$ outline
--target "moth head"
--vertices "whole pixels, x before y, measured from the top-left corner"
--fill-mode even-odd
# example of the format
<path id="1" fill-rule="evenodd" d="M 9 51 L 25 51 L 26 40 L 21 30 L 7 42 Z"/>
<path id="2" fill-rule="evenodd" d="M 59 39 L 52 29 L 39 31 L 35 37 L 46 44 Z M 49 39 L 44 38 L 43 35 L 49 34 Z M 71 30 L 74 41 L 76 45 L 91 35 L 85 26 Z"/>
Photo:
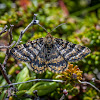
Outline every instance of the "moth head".
<path id="1" fill-rule="evenodd" d="M 49 32 L 46 37 L 45 36 L 47 44 L 51 44 L 52 42 L 53 37 L 52 36 Z"/>

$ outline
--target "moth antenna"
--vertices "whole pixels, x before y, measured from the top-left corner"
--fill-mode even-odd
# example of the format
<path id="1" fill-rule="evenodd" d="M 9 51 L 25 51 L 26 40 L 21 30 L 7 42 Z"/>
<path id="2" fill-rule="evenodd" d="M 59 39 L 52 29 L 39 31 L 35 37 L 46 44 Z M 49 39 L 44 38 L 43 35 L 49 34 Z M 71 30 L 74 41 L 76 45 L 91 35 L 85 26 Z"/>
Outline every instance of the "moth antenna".
<path id="1" fill-rule="evenodd" d="M 48 32 L 45 27 L 41 26 L 43 25 L 37 24 L 41 27 L 48 33 Z"/>
<path id="2" fill-rule="evenodd" d="M 67 23 L 63 23 L 59 25 L 54 28 L 53 27 L 53 31 L 52 29 L 51 32 L 49 33 L 51 33 L 57 28 L 64 24 L 65 24 Z"/>

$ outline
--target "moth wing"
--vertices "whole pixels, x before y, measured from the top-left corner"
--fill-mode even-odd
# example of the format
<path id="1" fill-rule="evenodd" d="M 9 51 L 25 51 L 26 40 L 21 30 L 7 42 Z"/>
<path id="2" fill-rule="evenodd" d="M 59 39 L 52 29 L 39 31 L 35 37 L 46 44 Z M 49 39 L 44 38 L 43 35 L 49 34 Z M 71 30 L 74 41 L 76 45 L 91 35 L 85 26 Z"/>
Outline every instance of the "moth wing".
<path id="1" fill-rule="evenodd" d="M 61 55 L 62 55 L 65 60 L 71 62 L 75 62 L 80 60 L 89 54 L 91 51 L 88 47 L 83 46 L 71 43 L 72 42 L 65 41 L 61 39 L 55 38 L 54 41 L 56 48 Z"/>
<path id="2" fill-rule="evenodd" d="M 37 57 L 36 56 L 36 60 L 35 58 L 32 62 L 30 62 L 32 69 L 33 67 L 33 71 L 34 71 L 39 74 L 40 74 L 46 71 L 47 68 L 45 63 L 46 61 L 44 52 L 41 51 L 43 50 L 41 50 Z"/>
<path id="3" fill-rule="evenodd" d="M 66 61 L 65 60 L 57 51 L 55 47 L 55 45 L 52 49 L 51 47 L 51 52 L 50 53 L 48 61 L 47 59 L 47 64 L 48 70 L 53 72 L 54 73 L 60 73 L 66 70 L 68 65 L 68 62 Z"/>
<path id="4" fill-rule="evenodd" d="M 44 43 L 43 42 L 43 38 L 38 38 L 40 39 L 37 39 L 33 41 L 29 42 L 25 44 L 18 45 L 15 47 L 11 49 L 10 54 L 16 59 L 21 61 L 25 61 L 30 62 L 35 59 L 37 55 L 38 55 L 42 48 Z"/>

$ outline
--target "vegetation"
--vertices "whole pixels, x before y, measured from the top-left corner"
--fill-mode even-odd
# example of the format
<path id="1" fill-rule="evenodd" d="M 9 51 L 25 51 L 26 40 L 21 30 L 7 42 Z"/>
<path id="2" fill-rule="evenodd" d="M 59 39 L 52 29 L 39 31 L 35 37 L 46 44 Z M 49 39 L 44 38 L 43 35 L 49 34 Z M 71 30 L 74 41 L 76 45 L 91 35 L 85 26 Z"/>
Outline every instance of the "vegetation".
<path id="1" fill-rule="evenodd" d="M 80 61 L 76 63 L 71 64 L 70 63 L 68 68 L 65 72 L 58 74 L 53 73 L 47 70 L 46 72 L 40 75 L 35 73 L 27 68 L 27 66 L 25 62 L 18 61 L 16 60 L 11 56 L 9 58 L 5 67 L 7 73 L 12 83 L 23 82 L 28 81 L 34 79 L 53 79 L 66 81 L 65 83 L 47 82 L 32 82 L 21 84 L 19 84 L 15 86 L 18 91 L 16 92 L 12 92 L 10 96 L 9 95 L 9 100 L 18 100 L 20 97 L 20 100 L 31 100 L 37 96 L 33 92 L 34 90 L 38 90 L 37 91 L 38 96 L 44 100 L 50 99 L 57 100 L 61 98 L 63 94 L 63 90 L 66 89 L 68 93 L 65 98 L 65 99 L 80 100 L 98 100 L 100 99 L 100 95 L 98 91 L 97 91 L 92 87 L 91 86 L 87 87 L 87 85 L 80 85 L 78 80 L 85 81 L 83 80 L 88 81 L 94 85 L 98 88 L 100 88 L 100 7 L 99 0 L 93 1 L 95 0 L 88 1 L 90 0 L 15 0 L 17 1 L 11 0 L 1 0 L 0 2 L 2 6 L 0 8 L 0 30 L 1 32 L 5 25 L 8 25 L 8 29 L 10 27 L 10 23 L 14 25 L 12 32 L 13 37 L 13 41 L 17 41 L 19 37 L 21 31 L 24 30 L 27 25 L 32 21 L 33 17 L 34 14 L 38 14 L 37 19 L 40 21 L 39 24 L 46 28 L 48 32 L 50 32 L 55 37 L 64 39 L 73 43 L 83 45 L 89 47 L 91 50 L 91 54 L 90 54 L 86 57 Z M 21 42 L 22 40 L 21 44 L 28 42 L 41 37 L 45 37 L 47 33 L 46 33 L 44 29 L 37 25 L 34 25 L 27 30 L 23 36 Z M 10 38 L 7 31 L 0 36 L 0 46 L 6 45 L 7 47 Z M 4 100 L 6 99 L 8 95 L 7 90 L 9 90 L 9 88 L 0 88 L 0 100 Z M 0 49 L 0 63 L 3 63 L 6 53 L 6 49 Z M 0 86 L 7 85 L 6 81 L 2 75 L 2 73 L 0 73 Z M 66 23 L 55 29 L 55 30 L 51 32 L 51 30 L 52 30 L 57 26 L 62 23 Z M 98 81 L 94 82 L 93 83 L 92 78 L 96 78 Z"/>

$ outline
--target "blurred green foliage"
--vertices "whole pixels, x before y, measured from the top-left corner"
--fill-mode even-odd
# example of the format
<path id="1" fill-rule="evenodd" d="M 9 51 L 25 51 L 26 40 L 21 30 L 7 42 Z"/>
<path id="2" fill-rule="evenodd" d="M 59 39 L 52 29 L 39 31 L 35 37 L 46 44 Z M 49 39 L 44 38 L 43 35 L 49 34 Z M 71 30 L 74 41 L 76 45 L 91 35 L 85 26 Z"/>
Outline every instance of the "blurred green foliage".
<path id="1" fill-rule="evenodd" d="M 98 74 L 100 71 L 100 5 L 96 2 L 100 0 L 96 1 L 95 5 L 91 7 L 92 3 L 89 3 L 89 0 L 63 0 L 64 5 L 70 13 L 66 13 L 66 9 L 62 8 L 61 4 L 59 4 L 58 0 L 27 0 L 23 1 L 21 0 L 15 1 L 11 0 L 5 1 L 7 0 L 1 0 L 0 2 L 2 5 L 0 8 L 0 32 L 6 24 L 10 27 L 10 23 L 14 25 L 13 33 L 12 31 L 14 41 L 17 41 L 19 37 L 21 31 L 30 23 L 33 18 L 34 13 L 38 14 L 37 18 L 40 22 L 41 25 L 46 28 L 48 32 L 49 32 L 58 25 L 62 23 L 66 23 L 61 26 L 53 31 L 51 34 L 55 37 L 64 39 L 73 43 L 80 44 L 89 47 L 91 50 L 91 54 L 90 54 L 85 58 L 83 60 L 76 63 L 80 69 L 81 70 L 85 73 L 92 73 L 98 79 L 100 79 L 100 75 L 99 77 Z M 17 85 L 16 87 L 19 91 L 16 94 L 20 99 L 21 97 L 25 99 L 22 95 L 26 93 L 32 94 L 33 95 L 31 90 L 38 89 L 38 85 L 39 86 L 46 89 L 44 89 L 38 90 L 41 97 L 41 93 L 43 93 L 44 99 L 47 95 L 50 98 L 58 100 L 62 95 L 62 90 L 66 88 L 69 92 L 69 95 L 75 96 L 79 94 L 80 92 L 80 90 L 75 87 L 76 80 L 74 80 L 75 83 L 73 84 L 73 80 L 67 82 L 67 84 L 59 84 L 51 82 L 47 83 L 48 82 L 41 82 L 36 83 L 34 82 Z M 11 56 L 8 60 L 6 67 L 7 72 L 10 77 L 11 82 L 22 82 L 37 78 L 54 79 L 58 78 L 59 79 L 60 79 L 59 75 L 62 76 L 59 74 L 55 74 L 51 72 L 47 71 L 44 73 L 40 75 L 33 72 L 29 70 L 26 66 L 26 64 L 16 60 L 12 57 Z M 22 43 L 26 43 L 28 41 L 36 39 L 41 37 L 45 37 L 47 33 L 46 33 L 44 29 L 37 25 L 36 26 L 34 25 L 25 33 L 22 39 Z M 86 100 L 100 99 L 97 92 L 91 88 L 88 88 L 86 92 L 82 92 L 81 96 L 79 95 L 79 98 Z M 7 32 L 0 36 L 0 44 L 8 45 L 9 37 L 7 33 Z M 2 63 L 4 59 L 5 55 L 5 49 L 1 49 L 0 52 L 0 62 Z M 5 85 L 7 84 L 5 80 L 2 76 L 2 74 L 0 74 L 0 86 Z M 0 98 L 6 97 L 5 92 L 6 94 L 6 89 L 0 89 L 1 94 Z M 65 75 L 62 79 L 65 80 L 68 75 L 66 73 L 68 72 L 66 72 L 62 74 Z M 69 74 L 69 80 L 72 79 L 72 74 Z M 47 87 L 47 85 L 51 87 L 51 91 L 49 91 L 49 87 Z M 81 72 L 80 76 L 80 78 L 82 74 Z M 9 97 L 12 98 L 16 98 L 14 97 Z M 22 65 L 18 64 L 22 63 Z M 90 1 L 93 2 L 93 0 Z M 65 97 L 68 98 L 70 97 Z"/>

